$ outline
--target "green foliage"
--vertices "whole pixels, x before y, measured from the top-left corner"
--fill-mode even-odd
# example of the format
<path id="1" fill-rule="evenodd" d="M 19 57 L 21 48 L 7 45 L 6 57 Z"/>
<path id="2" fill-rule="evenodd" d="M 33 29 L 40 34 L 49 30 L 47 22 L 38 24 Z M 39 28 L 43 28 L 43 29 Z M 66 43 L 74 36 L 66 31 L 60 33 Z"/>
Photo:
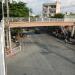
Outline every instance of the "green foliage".
<path id="1" fill-rule="evenodd" d="M 18 3 L 14 1 L 11 5 L 10 3 L 9 6 L 10 12 L 9 10 L 10 14 L 10 17 L 28 17 L 29 15 L 29 9 L 26 5 L 26 3 L 20 2 L 18 2 Z M 21 33 L 22 31 L 22 29 L 20 29 L 14 28 L 16 29 L 12 29 L 12 33 L 15 33 L 17 35 Z"/>
<path id="2" fill-rule="evenodd" d="M 39 18 L 40 15 L 37 15 L 34 17 Z"/>
<path id="3" fill-rule="evenodd" d="M 26 3 L 22 2 L 18 2 L 18 4 L 15 0 L 13 3 L 9 3 L 9 11 L 10 17 L 28 17 L 29 15 L 29 10 L 30 11 L 32 12 L 31 8 L 30 10 L 29 9 L 30 8 L 28 8 Z M 6 3 L 4 3 L 4 13 L 6 17 L 7 15 L 7 10 Z M 2 3 L 0 1 L 0 18 L 2 15 Z"/>
<path id="4" fill-rule="evenodd" d="M 24 31 L 20 28 L 21 29 L 17 28 L 13 28 L 15 29 L 11 29 L 11 33 L 14 34 L 18 35 L 19 34 L 23 32 Z"/>
<path id="5" fill-rule="evenodd" d="M 26 3 L 20 2 L 16 3 L 18 2 L 14 2 L 11 4 L 9 4 L 10 12 L 10 17 L 28 17 L 29 15 L 29 9 L 26 5 Z"/>
<path id="6" fill-rule="evenodd" d="M 53 18 L 64 18 L 64 14 L 60 13 L 59 14 L 55 14 L 55 15 L 51 17 Z"/>

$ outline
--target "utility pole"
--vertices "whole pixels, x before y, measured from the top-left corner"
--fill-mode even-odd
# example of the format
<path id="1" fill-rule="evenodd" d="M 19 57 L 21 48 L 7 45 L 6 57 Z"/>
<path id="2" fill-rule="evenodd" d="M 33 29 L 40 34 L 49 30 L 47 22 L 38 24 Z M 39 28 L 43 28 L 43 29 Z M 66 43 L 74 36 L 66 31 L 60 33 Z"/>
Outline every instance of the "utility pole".
<path id="1" fill-rule="evenodd" d="M 7 0 L 6 0 L 7 12 L 7 32 L 8 36 L 7 34 L 8 38 L 8 39 L 7 43 L 8 42 L 7 46 L 9 46 L 10 51 L 11 49 L 11 35 L 9 23 L 9 4 L 8 6 L 9 1 Z"/>
<path id="2" fill-rule="evenodd" d="M 6 75 L 5 70 L 5 64 L 4 53 L 4 11 L 3 6 L 4 0 L 2 0 L 2 18 L 3 20 L 1 20 L 0 27 L 0 33 L 1 31 L 0 36 L 0 75 Z"/>

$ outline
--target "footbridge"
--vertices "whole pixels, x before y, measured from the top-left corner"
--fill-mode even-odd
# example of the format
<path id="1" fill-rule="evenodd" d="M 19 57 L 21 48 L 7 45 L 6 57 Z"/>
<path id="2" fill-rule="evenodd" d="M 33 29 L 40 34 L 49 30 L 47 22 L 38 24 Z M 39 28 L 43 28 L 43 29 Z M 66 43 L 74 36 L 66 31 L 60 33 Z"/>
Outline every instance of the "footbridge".
<path id="1" fill-rule="evenodd" d="M 15 28 L 28 27 L 36 27 L 41 26 L 39 27 L 44 26 L 74 26 L 75 24 L 75 18 L 62 18 L 64 19 L 58 18 L 10 18 L 10 25 L 9 23 L 10 28 Z"/>

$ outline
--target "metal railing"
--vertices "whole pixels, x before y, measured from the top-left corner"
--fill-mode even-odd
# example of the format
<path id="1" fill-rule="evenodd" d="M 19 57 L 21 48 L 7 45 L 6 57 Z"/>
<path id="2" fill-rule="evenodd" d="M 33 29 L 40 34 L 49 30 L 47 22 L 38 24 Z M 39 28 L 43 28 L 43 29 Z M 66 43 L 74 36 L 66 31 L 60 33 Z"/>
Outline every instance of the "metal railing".
<path id="1" fill-rule="evenodd" d="M 59 18 L 61 19 L 57 18 L 20 18 L 16 17 L 18 18 L 10 18 L 10 22 L 50 22 L 54 21 L 52 22 L 56 21 L 54 22 L 59 21 L 64 21 L 64 19 Z"/>
<path id="2" fill-rule="evenodd" d="M 13 18 L 15 17 L 10 17 L 10 22 L 75 22 L 75 18 L 35 18 L 33 17 L 27 18 L 22 17 L 18 18 L 20 17 Z M 5 20 L 6 20 L 6 19 L 5 18 Z"/>

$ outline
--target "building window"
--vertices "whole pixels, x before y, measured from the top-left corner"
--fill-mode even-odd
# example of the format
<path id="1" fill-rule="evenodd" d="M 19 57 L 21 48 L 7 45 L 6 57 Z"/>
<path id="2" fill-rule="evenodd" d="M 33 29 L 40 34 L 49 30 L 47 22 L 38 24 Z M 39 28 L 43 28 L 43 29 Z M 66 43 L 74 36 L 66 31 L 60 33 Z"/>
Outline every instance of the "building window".
<path id="1" fill-rule="evenodd" d="M 52 5 L 51 8 L 56 8 L 56 5 Z"/>
<path id="2" fill-rule="evenodd" d="M 56 11 L 54 10 L 50 10 L 50 13 L 56 13 Z"/>
<path id="3" fill-rule="evenodd" d="M 47 11 L 44 11 L 44 13 L 47 13 Z"/>
<path id="4" fill-rule="evenodd" d="M 54 8 L 56 8 L 56 5 L 54 5 Z"/>

